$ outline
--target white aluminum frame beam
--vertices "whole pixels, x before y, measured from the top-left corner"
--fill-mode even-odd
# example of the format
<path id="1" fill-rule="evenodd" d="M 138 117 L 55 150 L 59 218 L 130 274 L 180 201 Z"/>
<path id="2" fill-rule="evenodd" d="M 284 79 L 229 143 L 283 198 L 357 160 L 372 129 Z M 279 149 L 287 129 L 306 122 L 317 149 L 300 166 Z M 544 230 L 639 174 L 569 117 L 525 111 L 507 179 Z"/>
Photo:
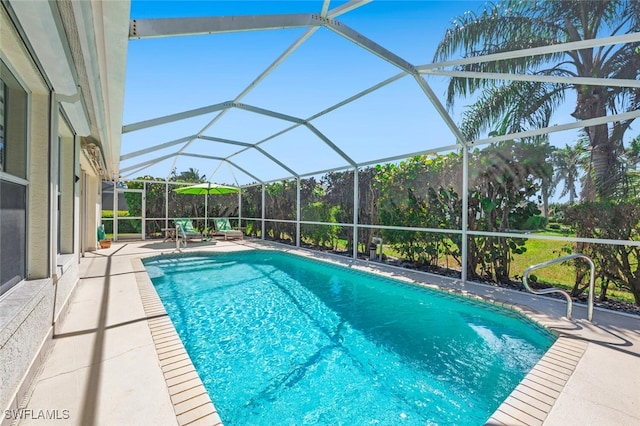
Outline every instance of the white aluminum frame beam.
<path id="1" fill-rule="evenodd" d="M 323 25 L 328 29 L 333 31 L 343 37 L 349 40 L 355 44 L 395 66 L 410 74 L 414 74 L 418 71 L 415 66 L 372 40 L 368 38 L 344 24 L 338 21 L 331 19 L 316 18 L 316 23 Z"/>
<path id="2" fill-rule="evenodd" d="M 352 159 L 316 128 L 305 120 L 300 118 L 247 104 L 229 101 L 181 113 L 173 114 L 128 125 L 123 126 L 123 132 L 129 132 L 160 125 L 207 113 L 215 110 L 235 108 L 278 119 L 285 121 L 292 122 L 306 127 L 321 140 L 346 161 L 353 166 L 357 163 Z M 182 153 L 192 141 L 198 138 L 207 139 L 223 143 L 231 143 L 249 148 L 256 148 L 261 141 L 252 145 L 239 142 L 231 142 L 227 140 L 201 135 L 196 135 L 185 140 L 181 139 L 165 143 L 152 148 L 141 150 L 134 153 L 126 154 L 126 158 L 130 158 L 183 142 L 187 142 L 176 154 Z M 298 174 L 262 149 L 257 150 L 297 177 Z M 245 150 L 242 150 L 228 156 L 230 158 Z"/>
<path id="3" fill-rule="evenodd" d="M 405 72 L 401 72 L 389 78 L 366 89 L 359 92 L 354 95 L 339 102 L 311 116 L 304 121 L 308 122 L 312 121 L 337 109 L 363 97 L 368 94 L 373 92 L 406 76 L 408 74 Z"/>
<path id="4" fill-rule="evenodd" d="M 524 49 L 472 57 L 465 58 L 461 59 L 422 65 L 417 67 L 419 73 L 431 69 L 449 67 L 486 62 L 511 59 L 532 56 L 563 52 L 590 48 L 609 45 L 633 43 L 640 42 L 640 32 L 578 41 Z"/>
<path id="5" fill-rule="evenodd" d="M 317 21 L 318 14 L 303 14 L 250 15 L 211 17 L 173 18 L 143 19 L 131 19 L 129 29 L 129 39 L 141 39 L 196 35 L 230 33 L 250 31 L 271 30 L 308 27 L 314 25 L 319 26 L 324 24 Z M 371 1 L 351 1 L 328 12 L 329 1 L 324 1 L 319 18 L 332 19 L 370 2 Z"/>
<path id="6" fill-rule="evenodd" d="M 353 1 L 327 13 L 328 3 L 324 1 L 321 17 L 314 14 L 304 15 L 299 14 L 291 15 L 271 15 L 232 17 L 167 19 L 132 21 L 131 26 L 132 35 L 138 38 L 169 36 L 189 34 L 211 34 L 219 32 L 229 32 L 265 29 L 282 28 L 282 24 L 325 26 L 373 53 L 412 74 L 416 73 L 415 67 L 408 62 L 357 32 L 333 19 L 341 14 L 367 3 L 369 1 Z M 355 167 L 355 162 L 317 129 L 300 119 L 275 112 L 266 110 L 248 105 L 232 102 L 233 106 L 300 124 L 304 124 L 333 150 L 350 164 Z M 174 115 L 156 119 L 158 124 L 181 119 L 179 113 Z M 144 126 L 153 125 L 153 119 L 147 122 L 126 126 L 125 130 L 145 128 Z M 203 109 L 182 113 L 186 117 L 202 114 Z M 198 135 L 200 135 L 220 117 L 219 113 Z M 267 71 L 271 72 L 281 61 L 282 55 Z M 258 81 L 254 81 L 239 97 L 247 93 L 249 89 L 256 85 Z M 300 40 L 287 51 L 286 56 L 302 42 Z M 398 75 L 388 81 L 394 81 L 402 75 Z M 188 142 L 180 151 L 181 152 L 192 142 Z M 259 77 L 264 79 L 265 72 Z M 189 32 L 184 32 L 185 28 L 189 28 Z M 205 107 L 204 111 L 210 112 Z M 307 37 L 312 34 L 308 32 Z M 334 109 L 340 107 L 336 105 Z M 224 110 L 229 108 L 220 108 Z"/>
<path id="7" fill-rule="evenodd" d="M 145 168 L 148 166 L 155 164 L 164 160 L 172 157 L 176 155 L 175 153 L 171 153 L 162 156 L 139 163 L 123 168 L 120 169 L 120 172 L 126 172 L 140 167 Z"/>
<path id="8" fill-rule="evenodd" d="M 231 165 L 247 175 L 258 182 L 263 182 L 259 178 L 254 175 L 235 163 L 230 161 L 224 157 L 208 156 L 199 154 L 187 153 L 182 153 L 178 155 L 189 157 L 202 158 L 215 160 L 219 160 L 226 163 Z"/>
<path id="9" fill-rule="evenodd" d="M 195 139 L 199 139 L 228 144 L 246 147 L 250 147 L 254 144 L 243 142 L 227 139 L 215 137 L 208 136 L 204 135 L 199 135 L 201 136 L 194 136 Z"/>
<path id="10" fill-rule="evenodd" d="M 420 75 L 417 68 L 412 64 L 368 38 L 347 26 L 335 20 L 319 20 L 329 29 L 375 55 L 397 67 L 409 74 L 414 76 L 416 81 L 460 144 L 466 144 L 467 142 L 456 124 L 427 83 Z"/>
<path id="11" fill-rule="evenodd" d="M 370 2 L 370 0 L 353 0 L 328 12 L 329 1 L 324 1 L 320 17 L 313 15 L 282 15 L 243 17 L 204 18 L 200 19 L 195 23 L 201 32 L 189 32 L 188 34 L 202 33 L 211 34 L 215 32 L 245 31 L 263 29 L 284 28 L 273 24 L 299 25 L 309 19 L 307 26 L 311 25 L 312 21 L 318 26 L 327 24 L 329 20 Z M 333 150 L 350 164 L 355 167 L 355 162 L 317 129 L 300 119 L 238 103 L 239 100 L 243 97 L 309 37 L 315 32 L 317 26 L 309 29 L 255 80 L 232 102 L 233 106 L 259 113 L 265 113 L 270 116 L 294 122 L 299 125 L 304 124 Z M 131 31 L 135 33 L 135 38 L 159 37 L 163 36 L 178 35 L 181 27 L 193 20 L 175 19 L 131 21 Z M 210 112 L 216 111 L 209 110 L 225 103 L 157 119 L 156 123 L 161 124 Z M 377 89 L 403 76 L 399 74 L 329 109 L 325 110 L 324 114 Z M 345 27 L 344 31 L 350 36 L 361 39 L 363 43 L 379 46 L 349 28 Z M 154 120 L 150 120 L 122 128 L 130 131 L 140 129 L 154 124 Z M 219 119 L 229 108 L 220 108 L 221 112 L 198 133 L 198 137 Z M 279 161 L 279 165 L 294 175 L 298 175 Z M 182 153 L 193 140 L 186 143 L 177 154 Z M 261 149 L 257 149 L 264 155 L 268 156 L 273 160 L 277 160 Z M 212 32 L 210 26 L 216 26 L 216 30 Z M 389 55 L 394 55 L 391 51 L 384 51 Z M 402 62 L 401 58 L 397 57 L 396 60 Z M 288 129 L 292 129 L 298 126 L 293 126 Z M 315 118 L 321 115 L 316 114 Z"/>
<path id="12" fill-rule="evenodd" d="M 308 29 L 271 64 L 234 99 L 234 102 L 239 102 L 252 90 L 274 70 L 292 53 L 310 37 L 314 33 L 317 31 L 318 27 Z M 219 113 L 206 125 L 200 130 L 199 134 L 203 133 L 213 126 L 217 121 L 223 117 L 227 110 L 224 110 Z"/>
<path id="13" fill-rule="evenodd" d="M 225 158 L 227 160 L 233 156 L 252 148 L 256 150 L 269 159 L 285 170 L 290 173 L 295 177 L 299 177 L 297 173 L 291 169 L 285 164 L 261 148 L 256 146 L 256 144 L 249 143 L 226 139 L 202 135 L 198 137 L 201 139 L 228 144 L 236 145 L 245 147 L 245 148 Z"/>
<path id="14" fill-rule="evenodd" d="M 181 156 L 196 158 L 209 159 L 214 160 L 225 161 L 225 157 L 207 155 L 203 154 L 191 153 L 182 153 L 178 155 Z"/>
<path id="15" fill-rule="evenodd" d="M 587 127 L 595 126 L 612 122 L 634 119 L 640 117 L 640 110 L 637 110 L 628 112 L 579 121 L 572 123 L 557 125 L 515 133 L 482 139 L 473 142 L 473 145 L 481 145 L 510 140 L 536 136 L 546 134 L 562 131 Z"/>
<path id="16" fill-rule="evenodd" d="M 301 124 L 306 124 L 305 120 L 285 114 L 270 110 L 246 104 L 240 103 L 234 103 L 233 106 L 240 109 L 271 117 L 282 120 L 296 123 Z"/>
<path id="17" fill-rule="evenodd" d="M 185 153 L 173 153 L 165 155 L 121 169 L 122 172 L 132 171 L 137 172 L 145 168 L 169 158 L 183 156 L 188 157 L 201 158 L 213 160 L 217 160 L 228 163 L 258 182 L 262 183 L 263 181 L 239 165 L 223 157 L 211 156 L 201 154 Z"/>
<path id="18" fill-rule="evenodd" d="M 133 175 L 136 174 L 140 173 L 143 170 L 149 167 L 151 165 L 147 165 L 134 169 L 127 170 L 130 172 L 126 174 L 121 173 L 119 179 L 120 180 L 129 180 L 126 178 L 128 178 Z"/>
<path id="19" fill-rule="evenodd" d="M 288 172 L 297 177 L 297 173 L 291 169 L 285 164 L 261 148 L 254 146 L 254 144 L 226 139 L 207 136 L 202 136 L 196 138 L 227 144 L 237 145 L 249 148 L 253 148 Z M 121 157 L 121 161 L 145 154 L 150 153 L 158 149 L 164 148 L 191 140 L 197 136 L 190 136 L 148 148 L 127 154 Z M 244 173 L 257 180 L 262 181 L 233 162 L 224 157 L 213 157 L 200 154 L 192 154 L 179 151 L 168 155 L 177 157 L 181 155 L 186 156 L 190 156 L 200 158 L 224 160 L 236 167 Z M 144 168 L 149 165 L 147 162 L 130 166 L 122 170 L 128 171 L 141 166 Z M 163 156 L 159 162 L 169 157 Z"/>
<path id="20" fill-rule="evenodd" d="M 467 145 L 468 141 L 464 137 L 461 131 L 452 118 L 423 77 L 419 75 L 414 75 L 416 81 L 420 87 L 429 99 L 449 129 L 457 140 L 462 145 Z"/>
<path id="21" fill-rule="evenodd" d="M 367 4 L 374 0 L 352 0 L 348 2 L 331 10 L 327 13 L 326 17 L 330 19 L 336 18 L 336 17 Z"/>
<path id="22" fill-rule="evenodd" d="M 414 152 L 410 153 L 400 154 L 394 156 L 363 162 L 358 164 L 359 167 L 364 167 L 376 164 L 385 163 L 404 160 L 420 155 L 427 155 L 439 152 L 454 150 L 462 148 L 460 144 L 451 145 L 443 146 L 438 147 Z"/>
<path id="23" fill-rule="evenodd" d="M 270 154 L 260 148 L 254 146 L 254 144 L 232 140 L 202 135 L 198 137 L 200 139 L 240 146 L 244 147 L 247 149 L 255 148 L 255 149 L 278 165 L 285 170 L 295 176 L 297 176 L 297 174 L 283 163 L 274 157 Z M 230 162 L 227 157 L 227 163 L 236 165 Z M 242 151 L 245 152 L 244 148 Z M 243 170 L 245 173 L 247 172 Z"/>
<path id="24" fill-rule="evenodd" d="M 497 73 L 465 73 L 458 71 L 436 70 L 443 67 L 585 48 L 640 41 L 640 33 L 629 34 L 522 50 L 425 65 L 417 67 L 354 30 L 334 19 L 339 15 L 369 2 L 365 0 L 349 2 L 328 12 L 328 2 L 324 0 L 321 14 L 301 14 L 159 20 L 159 25 L 144 27 L 149 22 L 137 21 L 136 36 L 139 38 L 193 34 L 207 34 L 308 26 L 307 31 L 295 42 L 233 101 L 133 124 L 123 127 L 123 132 L 136 130 L 210 112 L 221 112 L 194 137 L 183 138 L 178 142 L 174 141 L 123 156 L 129 158 L 182 142 L 187 142 L 177 155 L 187 155 L 183 151 L 193 140 L 200 138 L 243 146 L 241 150 L 229 156 L 226 160 L 253 147 L 295 177 L 299 175 L 258 146 L 263 143 L 302 125 L 306 127 L 349 163 L 342 168 L 359 167 L 381 161 L 390 161 L 407 157 L 402 155 L 359 164 L 352 159 L 309 122 L 397 80 L 407 74 L 411 74 L 432 103 L 460 144 L 467 144 L 455 123 L 421 74 L 426 74 L 536 81 L 627 87 L 640 87 L 640 82 L 633 80 L 609 80 L 585 78 L 581 79 L 545 76 L 510 75 Z M 306 120 L 238 102 L 320 27 L 323 26 L 397 67 L 404 71 L 312 116 Z M 225 140 L 202 135 L 223 113 L 233 107 L 288 121 L 295 124 L 254 144 Z M 556 126 L 476 141 L 476 145 L 582 127 L 623 119 L 636 118 L 636 112 Z M 450 146 L 417 152 L 426 153 L 452 149 Z M 179 33 L 195 22 L 197 29 L 184 33 Z M 314 172 L 304 176 L 318 174 Z"/>
<path id="25" fill-rule="evenodd" d="M 640 117 L 640 110 L 570 123 L 531 130 L 523 132 L 493 137 L 475 141 L 473 144 L 475 146 L 528 137 L 568 130 L 598 125 L 616 121 L 620 121 L 632 119 Z M 360 168 L 375 164 L 402 160 L 408 158 L 418 155 L 427 155 L 433 153 L 452 150 L 462 147 L 457 144 L 424 150 L 358 163 L 301 174 L 297 174 L 282 164 L 278 164 L 290 173 L 292 178 L 313 176 L 330 172 L 350 169 L 356 167 Z M 124 171 L 158 162 L 177 154 L 170 154 L 142 163 L 123 169 Z M 258 181 L 260 180 L 238 166 L 227 158 L 219 157 L 214 158 L 224 160 Z M 256 145 L 248 144 L 247 148 L 255 148 L 265 155 L 269 156 L 274 161 L 279 163 L 279 161 Z M 190 154 L 182 153 L 181 155 L 203 158 L 212 158 L 198 154 Z M 266 183 L 278 181 L 282 179 L 275 179 L 272 181 L 260 181 Z M 246 143 L 238 142 L 239 146 Z"/>
<path id="26" fill-rule="evenodd" d="M 269 153 L 260 147 L 256 146 L 251 147 L 253 148 L 277 164 L 285 170 L 289 172 L 292 176 L 296 178 L 299 177 L 299 174 L 293 170 Z"/>
<path id="27" fill-rule="evenodd" d="M 355 166 L 355 161 L 352 159 L 325 135 L 312 125 L 305 120 L 300 118 L 280 113 L 270 110 L 240 103 L 234 103 L 234 106 L 240 109 L 275 118 L 305 126 L 335 152 L 351 165 Z"/>
<path id="28" fill-rule="evenodd" d="M 319 112 L 304 120 L 306 122 L 310 122 L 337 109 L 362 97 L 403 77 L 407 75 L 404 71 L 382 82 L 368 88 L 342 101 Z M 257 142 L 255 145 L 259 145 L 283 134 L 293 130 L 301 126 L 303 124 L 294 124 L 294 125 L 275 133 Z"/>
<path id="29" fill-rule="evenodd" d="M 242 146 L 248 149 L 253 148 L 255 149 L 278 165 L 296 177 L 299 175 L 287 166 L 267 152 L 251 143 L 243 142 L 232 140 L 202 135 L 197 138 L 211 141 L 240 146 Z M 245 152 L 244 148 L 241 152 Z M 234 155 L 238 153 L 234 153 Z"/>
<path id="30" fill-rule="evenodd" d="M 248 31 L 271 30 L 308 27 L 313 21 L 313 14 L 279 14 L 277 15 L 257 15 L 209 17 L 173 18 L 145 19 L 134 19 L 130 21 L 129 39 L 141 39 L 196 35 L 231 33 Z"/>
<path id="31" fill-rule="evenodd" d="M 159 117 L 152 119 L 126 125 L 123 126 L 122 131 L 123 134 L 148 128 L 194 117 L 230 108 L 232 103 L 230 101 L 217 104 L 182 112 Z"/>
<path id="32" fill-rule="evenodd" d="M 163 143 L 159 145 L 155 145 L 151 147 L 136 151 L 123 155 L 120 158 L 121 161 L 130 159 L 142 155 L 149 153 L 166 148 L 183 143 L 187 142 L 195 137 L 195 135 L 185 137 L 181 138 L 171 141 Z"/>
<path id="33" fill-rule="evenodd" d="M 309 123 L 305 123 L 306 127 L 313 132 L 316 136 L 322 140 L 335 152 L 351 165 L 355 167 L 358 164 L 352 159 L 343 151 L 313 125 Z"/>
<path id="34" fill-rule="evenodd" d="M 327 16 L 328 11 L 330 3 L 330 0 L 323 0 L 323 2 L 320 14 L 323 18 L 326 18 Z"/>
<path id="35" fill-rule="evenodd" d="M 415 152 L 407 153 L 389 157 L 357 163 L 356 168 L 361 168 L 377 164 L 405 160 L 420 155 L 427 155 L 443 151 L 458 150 L 461 148 L 461 144 L 444 146 Z M 342 166 L 326 169 L 300 174 L 299 177 L 304 178 L 311 176 L 315 176 L 338 171 L 353 169 L 354 167 L 349 165 Z"/>
<path id="36" fill-rule="evenodd" d="M 430 69 L 421 71 L 422 74 L 469 78 L 520 81 L 529 81 L 555 83 L 574 85 L 583 85 L 613 87 L 627 87 L 640 88 L 640 81 L 636 80 L 626 79 L 597 78 L 585 77 L 575 77 L 553 76 L 529 74 L 518 74 L 498 73 L 480 72 L 447 70 L 439 70 Z"/>
<path id="37" fill-rule="evenodd" d="M 286 59 L 291 54 L 319 29 L 319 27 L 310 27 L 295 41 L 272 63 L 253 81 L 233 100 L 238 103 L 243 98 Z M 373 0 L 352 0 L 326 13 L 329 18 L 334 18 L 368 3 Z M 227 111 L 223 110 L 206 125 L 198 134 L 201 135 L 218 121 Z"/>

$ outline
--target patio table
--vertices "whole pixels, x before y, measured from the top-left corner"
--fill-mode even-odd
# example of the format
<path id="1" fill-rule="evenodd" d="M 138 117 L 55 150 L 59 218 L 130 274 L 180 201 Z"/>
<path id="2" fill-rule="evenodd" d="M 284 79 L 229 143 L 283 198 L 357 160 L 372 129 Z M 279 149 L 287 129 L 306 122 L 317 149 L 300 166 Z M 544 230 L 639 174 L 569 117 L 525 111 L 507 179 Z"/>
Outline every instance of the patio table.
<path id="1" fill-rule="evenodd" d="M 174 241 L 176 237 L 176 229 L 174 226 L 173 228 L 169 227 L 170 228 L 161 228 L 161 229 L 165 234 L 163 242 L 165 242 L 168 240 Z"/>

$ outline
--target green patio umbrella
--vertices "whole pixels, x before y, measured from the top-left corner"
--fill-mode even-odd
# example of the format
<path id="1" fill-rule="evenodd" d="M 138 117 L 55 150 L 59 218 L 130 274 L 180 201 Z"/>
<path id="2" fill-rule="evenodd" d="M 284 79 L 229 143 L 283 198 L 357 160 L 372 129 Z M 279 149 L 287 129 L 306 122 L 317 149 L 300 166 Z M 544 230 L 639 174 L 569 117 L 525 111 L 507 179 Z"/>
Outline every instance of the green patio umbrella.
<path id="1" fill-rule="evenodd" d="M 208 201 L 208 195 L 218 195 L 235 193 L 239 193 L 239 188 L 208 182 L 182 187 L 174 189 L 173 191 L 180 194 L 197 195 L 205 195 L 205 230 L 207 227 Z"/>

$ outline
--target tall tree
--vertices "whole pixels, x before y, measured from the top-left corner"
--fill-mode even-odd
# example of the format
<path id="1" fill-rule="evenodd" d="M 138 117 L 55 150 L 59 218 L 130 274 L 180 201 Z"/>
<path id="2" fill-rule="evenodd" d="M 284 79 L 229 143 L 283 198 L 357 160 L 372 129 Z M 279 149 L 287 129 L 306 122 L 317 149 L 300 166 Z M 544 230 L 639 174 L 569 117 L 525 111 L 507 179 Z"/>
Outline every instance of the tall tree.
<path id="1" fill-rule="evenodd" d="M 526 154 L 522 160 L 524 165 L 528 166 L 532 179 L 539 184 L 543 210 L 542 215 L 548 218 L 549 210 L 549 199 L 553 196 L 555 189 L 553 178 L 554 172 L 553 165 L 551 161 L 555 148 L 549 144 L 547 135 L 520 140 L 521 148 Z"/>
<path id="2" fill-rule="evenodd" d="M 585 1 L 532 1 L 506 0 L 498 4 L 488 3 L 480 13 L 468 13 L 456 19 L 437 48 L 433 61 L 445 61 L 457 56 L 472 57 L 590 39 L 640 31 L 640 2 L 633 0 Z M 483 132 L 490 130 L 493 123 L 508 119 L 510 132 L 518 132 L 548 121 L 551 115 L 564 100 L 567 92 L 574 91 L 577 99 L 573 117 L 583 120 L 639 109 L 640 105 L 640 91 L 634 88 L 600 86 L 554 82 L 540 82 L 454 77 L 450 81 L 447 97 L 448 105 L 452 107 L 455 97 L 481 91 L 480 97 L 464 114 L 463 132 L 470 140 L 474 140 Z M 636 79 L 640 74 L 639 43 L 627 43 L 493 61 L 456 66 L 456 70 L 566 77 L 590 77 L 620 79 Z M 634 119 L 587 127 L 596 193 L 602 198 L 609 198 L 624 174 L 621 160 L 623 135 Z"/>
<path id="3" fill-rule="evenodd" d="M 627 159 L 628 167 L 633 170 L 637 170 L 638 166 L 640 163 L 640 136 L 636 136 L 630 143 L 628 148 L 626 150 L 626 155 Z"/>
<path id="4" fill-rule="evenodd" d="M 176 176 L 176 180 L 186 182 L 200 183 L 206 181 L 206 177 L 204 174 L 200 176 L 200 172 L 192 167 L 187 170 L 182 172 Z"/>
<path id="5" fill-rule="evenodd" d="M 575 203 L 577 196 L 576 184 L 580 181 L 580 173 L 583 163 L 581 159 L 585 151 L 578 145 L 574 146 L 568 145 L 553 152 L 552 161 L 554 168 L 554 174 L 553 183 L 556 185 L 561 185 L 560 197 L 569 196 L 569 204 Z"/>

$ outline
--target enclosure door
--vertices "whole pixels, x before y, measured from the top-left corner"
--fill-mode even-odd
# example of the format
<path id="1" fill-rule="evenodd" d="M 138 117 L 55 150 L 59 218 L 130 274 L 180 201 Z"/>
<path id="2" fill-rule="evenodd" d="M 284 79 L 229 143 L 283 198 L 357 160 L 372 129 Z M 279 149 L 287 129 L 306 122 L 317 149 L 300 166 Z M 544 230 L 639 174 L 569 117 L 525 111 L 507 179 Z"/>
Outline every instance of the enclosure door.
<path id="1" fill-rule="evenodd" d="M 119 203 L 118 208 L 118 214 L 116 218 L 116 236 L 115 240 L 145 240 L 144 223 L 144 204 L 145 200 L 144 191 L 140 189 L 117 188 L 117 199 Z M 120 205 L 124 199 L 125 205 Z M 137 208 L 131 206 L 141 206 Z"/>
<path id="2" fill-rule="evenodd" d="M 102 224 L 104 225 L 106 237 L 114 241 L 123 240 L 144 240 L 146 236 L 144 230 L 144 206 L 145 200 L 144 191 L 141 189 L 132 189 L 115 186 L 115 191 L 113 182 L 104 182 L 103 187 L 102 206 L 103 204 L 102 217 Z"/>

